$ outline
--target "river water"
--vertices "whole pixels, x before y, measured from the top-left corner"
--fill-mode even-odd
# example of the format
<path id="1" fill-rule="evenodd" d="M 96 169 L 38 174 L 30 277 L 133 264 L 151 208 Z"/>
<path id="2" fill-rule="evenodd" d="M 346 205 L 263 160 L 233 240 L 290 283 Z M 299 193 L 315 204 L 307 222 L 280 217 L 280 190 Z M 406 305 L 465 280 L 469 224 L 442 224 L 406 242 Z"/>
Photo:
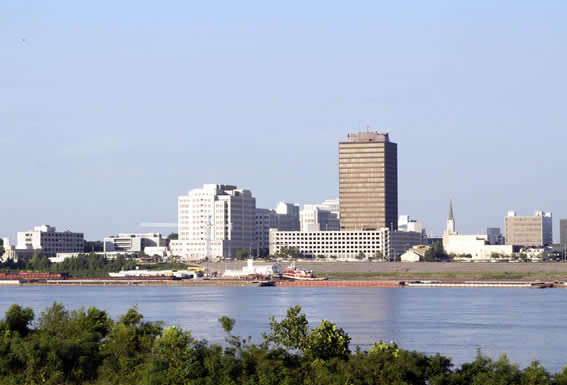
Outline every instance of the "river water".
<path id="1" fill-rule="evenodd" d="M 2 315 L 13 302 L 33 308 L 37 315 L 54 301 L 62 302 L 69 309 L 92 306 L 107 310 L 113 318 L 124 313 L 135 304 L 147 320 L 163 320 L 166 326 L 174 325 L 191 331 L 196 338 L 215 342 L 224 342 L 224 333 L 217 320 L 222 314 L 237 319 L 234 334 L 244 337 L 252 336 L 254 341 L 259 341 L 262 331 L 268 330 L 268 316 L 284 317 L 287 307 L 300 304 L 313 327 L 324 318 L 334 322 L 352 337 L 352 344 L 367 349 L 376 340 L 395 341 L 403 348 L 428 353 L 438 352 L 451 358 L 456 365 L 474 359 L 477 349 L 494 358 L 506 352 L 512 361 L 524 367 L 534 360 L 539 360 L 550 372 L 560 371 L 567 362 L 563 355 L 567 346 L 567 291 L 562 289 L 444 288 L 303 288 L 193 287 L 59 287 L 26 286 L 22 287 L 0 287 L 0 311 Z"/>

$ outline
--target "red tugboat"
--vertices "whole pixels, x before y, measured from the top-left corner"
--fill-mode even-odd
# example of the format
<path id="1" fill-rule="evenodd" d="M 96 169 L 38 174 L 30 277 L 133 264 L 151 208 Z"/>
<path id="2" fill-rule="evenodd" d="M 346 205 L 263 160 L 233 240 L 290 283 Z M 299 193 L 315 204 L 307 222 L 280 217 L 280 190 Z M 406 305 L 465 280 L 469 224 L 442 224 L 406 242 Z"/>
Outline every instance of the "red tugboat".
<path id="1" fill-rule="evenodd" d="M 312 270 L 304 270 L 296 268 L 294 264 L 291 264 L 288 268 L 282 275 L 283 278 L 292 280 L 309 281 L 321 281 L 329 279 L 325 277 L 314 277 Z"/>

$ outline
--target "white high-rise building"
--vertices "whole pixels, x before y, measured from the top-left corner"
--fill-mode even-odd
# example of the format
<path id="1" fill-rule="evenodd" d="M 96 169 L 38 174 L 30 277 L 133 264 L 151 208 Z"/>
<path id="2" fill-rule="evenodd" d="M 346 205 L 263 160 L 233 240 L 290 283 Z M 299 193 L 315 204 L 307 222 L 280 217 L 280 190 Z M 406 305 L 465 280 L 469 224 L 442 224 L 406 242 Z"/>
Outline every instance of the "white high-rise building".
<path id="1" fill-rule="evenodd" d="M 329 211 L 326 206 L 320 205 L 311 205 L 305 204 L 300 213 L 301 232 L 326 231 L 340 231 L 340 226 L 339 219 L 337 213 Z"/>
<path id="2" fill-rule="evenodd" d="M 256 202 L 250 191 L 245 189 L 239 189 L 235 186 L 215 184 L 205 184 L 202 188 L 194 189 L 178 199 L 178 229 L 179 239 L 170 243 L 170 247 L 173 255 L 192 260 L 198 260 L 207 257 L 230 257 L 235 256 L 238 249 L 256 249 L 256 225 L 255 221 L 256 211 Z"/>

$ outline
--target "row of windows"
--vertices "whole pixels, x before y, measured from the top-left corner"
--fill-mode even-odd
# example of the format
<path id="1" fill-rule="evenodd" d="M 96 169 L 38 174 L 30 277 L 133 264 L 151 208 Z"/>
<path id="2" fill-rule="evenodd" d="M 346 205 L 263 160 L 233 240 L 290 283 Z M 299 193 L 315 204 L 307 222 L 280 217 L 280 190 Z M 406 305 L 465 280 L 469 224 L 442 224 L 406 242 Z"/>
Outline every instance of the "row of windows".
<path id="1" fill-rule="evenodd" d="M 287 236 L 275 233 L 274 238 L 275 240 L 290 241 L 308 242 L 309 241 L 342 241 L 340 242 L 349 241 L 379 241 L 383 238 L 381 236 L 369 237 L 358 237 L 354 236 L 346 237 L 331 237 L 333 236 L 325 237 L 318 237 L 302 236 L 304 237 L 299 236 L 293 237 L 295 236 Z"/>

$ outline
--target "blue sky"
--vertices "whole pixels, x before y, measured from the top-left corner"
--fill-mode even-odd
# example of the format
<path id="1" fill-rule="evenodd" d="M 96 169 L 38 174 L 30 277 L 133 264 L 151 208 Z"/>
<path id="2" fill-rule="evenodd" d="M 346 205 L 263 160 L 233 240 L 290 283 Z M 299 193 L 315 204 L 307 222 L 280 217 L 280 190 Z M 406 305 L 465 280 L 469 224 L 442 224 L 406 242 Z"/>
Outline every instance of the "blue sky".
<path id="1" fill-rule="evenodd" d="M 567 5 L 565 1 L 440 1 L 274 2 L 98 1 L 5 1 L 0 4 L 0 161 L 3 169 L 0 185 L 0 235 L 9 236 L 42 223 L 85 233 L 89 240 L 116 233 L 150 230 L 138 226 L 143 221 L 176 222 L 177 196 L 205 183 L 228 183 L 251 189 L 259 207 L 274 207 L 278 201 L 313 203 L 338 196 L 338 144 L 349 132 L 370 129 L 389 132 L 399 149 L 399 212 L 421 220 L 433 233 L 440 234 L 445 224 L 449 199 L 453 199 L 457 230 L 468 234 L 483 231 L 488 226 L 502 226 L 509 208 L 528 215 L 538 208 L 553 212 L 557 239 L 559 218 L 567 217 L 565 172 L 566 156 L 567 25 L 564 21 Z"/>

